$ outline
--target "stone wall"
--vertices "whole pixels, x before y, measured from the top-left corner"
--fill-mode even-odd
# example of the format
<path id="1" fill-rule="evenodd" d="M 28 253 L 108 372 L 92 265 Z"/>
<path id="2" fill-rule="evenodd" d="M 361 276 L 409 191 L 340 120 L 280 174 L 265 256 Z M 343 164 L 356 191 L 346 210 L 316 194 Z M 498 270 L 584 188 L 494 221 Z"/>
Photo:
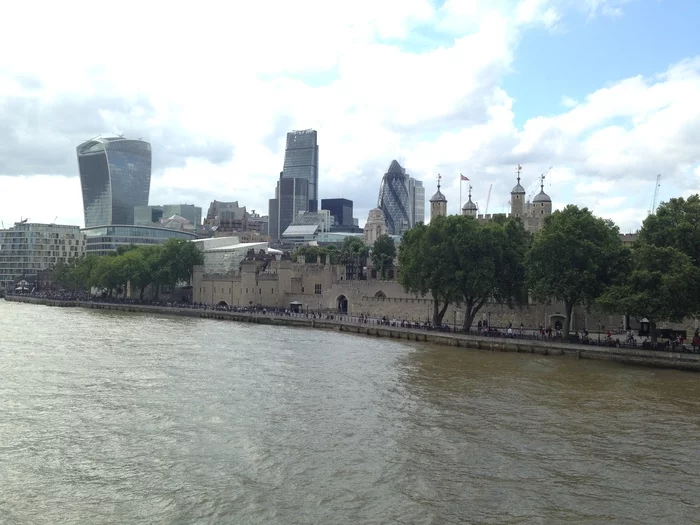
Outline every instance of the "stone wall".
<path id="1" fill-rule="evenodd" d="M 215 305 L 222 301 L 229 305 L 238 307 L 254 305 L 275 308 L 288 308 L 291 302 L 300 302 L 305 311 L 336 311 L 341 300 L 347 300 L 347 314 L 422 322 L 432 318 L 432 299 L 406 293 L 398 282 L 393 280 L 344 280 L 344 267 L 315 264 L 296 264 L 289 261 L 274 262 L 264 273 L 254 264 L 244 263 L 240 275 L 230 276 L 206 276 L 201 269 L 196 267 L 193 280 L 193 297 L 195 302 Z M 522 323 L 527 329 L 535 329 L 541 326 L 554 326 L 557 320 L 563 320 L 564 309 L 561 303 L 554 302 L 550 304 L 532 304 L 512 309 L 500 304 L 488 303 L 480 310 L 475 321 L 489 319 L 491 326 L 506 327 L 510 322 L 517 328 Z M 571 329 L 576 330 L 624 332 L 624 323 L 622 315 L 608 313 L 596 308 L 589 310 L 578 306 L 573 312 Z M 450 306 L 444 317 L 445 324 L 462 326 L 464 318 L 464 308 Z M 698 325 L 698 319 L 687 319 L 683 324 L 661 323 L 658 328 L 685 329 L 690 335 Z"/>

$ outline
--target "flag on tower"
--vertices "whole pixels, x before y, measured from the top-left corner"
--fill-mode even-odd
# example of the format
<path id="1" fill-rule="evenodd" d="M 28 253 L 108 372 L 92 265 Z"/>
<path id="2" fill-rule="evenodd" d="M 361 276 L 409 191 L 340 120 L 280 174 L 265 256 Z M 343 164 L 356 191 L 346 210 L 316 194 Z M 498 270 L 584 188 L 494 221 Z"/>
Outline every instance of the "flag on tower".
<path id="1" fill-rule="evenodd" d="M 461 182 L 462 181 L 469 181 L 469 178 L 460 173 Z"/>

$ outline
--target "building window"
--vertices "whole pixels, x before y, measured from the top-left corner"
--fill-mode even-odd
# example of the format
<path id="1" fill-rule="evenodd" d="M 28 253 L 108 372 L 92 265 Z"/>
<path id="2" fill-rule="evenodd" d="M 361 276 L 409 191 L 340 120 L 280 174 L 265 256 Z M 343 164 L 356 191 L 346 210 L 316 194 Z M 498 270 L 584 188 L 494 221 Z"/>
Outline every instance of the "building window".
<path id="1" fill-rule="evenodd" d="M 260 288 L 259 290 L 259 294 L 261 294 L 262 293 Z"/>
<path id="2" fill-rule="evenodd" d="M 322 288 L 321 284 L 317 283 L 316 285 L 315 283 L 315 294 L 321 294 L 322 292 Z"/>
<path id="3" fill-rule="evenodd" d="M 248 288 L 246 288 L 246 294 L 248 294 Z"/>
<path id="4" fill-rule="evenodd" d="M 271 294 L 274 294 L 274 288 L 271 288 Z"/>

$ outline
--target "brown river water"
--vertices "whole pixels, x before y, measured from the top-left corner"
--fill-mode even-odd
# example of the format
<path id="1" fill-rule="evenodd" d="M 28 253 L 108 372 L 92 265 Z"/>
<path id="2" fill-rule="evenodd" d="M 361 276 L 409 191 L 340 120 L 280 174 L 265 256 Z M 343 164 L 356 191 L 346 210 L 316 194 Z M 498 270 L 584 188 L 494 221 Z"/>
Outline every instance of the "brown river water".
<path id="1" fill-rule="evenodd" d="M 197 319 L 38 306 L 0 301 L 0 523 L 5 524 L 441 524 L 445 523 L 504 524 L 665 524 L 700 523 L 700 375 L 576 359 L 469 350 L 327 332 Z"/>

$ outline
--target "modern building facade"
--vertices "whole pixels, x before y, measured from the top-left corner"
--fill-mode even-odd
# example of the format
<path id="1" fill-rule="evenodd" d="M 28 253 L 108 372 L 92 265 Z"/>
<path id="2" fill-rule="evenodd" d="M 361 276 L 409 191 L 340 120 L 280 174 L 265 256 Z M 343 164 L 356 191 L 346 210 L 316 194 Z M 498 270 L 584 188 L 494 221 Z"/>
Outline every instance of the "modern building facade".
<path id="1" fill-rule="evenodd" d="M 108 225 L 82 229 L 86 239 L 85 253 L 101 256 L 114 252 L 120 246 L 137 245 L 135 246 L 162 244 L 172 238 L 190 240 L 195 239 L 197 235 L 193 232 L 154 226 L 120 225 Z"/>
<path id="2" fill-rule="evenodd" d="M 405 171 L 396 160 L 393 160 L 387 172 L 383 177 L 381 182 L 377 207 L 383 212 L 388 230 L 389 235 L 403 235 L 412 225 L 412 220 L 414 216 L 414 210 L 415 206 L 411 199 L 411 196 L 409 191 L 408 176 Z"/>
<path id="3" fill-rule="evenodd" d="M 287 134 L 284 163 L 282 175 L 282 179 L 305 179 L 308 183 L 308 196 L 309 203 L 305 210 L 310 211 L 318 211 L 318 184 L 319 150 L 316 130 L 310 130 L 292 131 Z"/>
<path id="4" fill-rule="evenodd" d="M 353 201 L 348 199 L 340 198 L 334 198 L 330 199 L 322 199 L 321 204 L 321 209 L 329 211 L 334 220 L 333 226 L 341 226 L 352 227 L 354 226 L 353 213 Z"/>
<path id="5" fill-rule="evenodd" d="M 161 223 L 162 219 L 166 219 L 175 215 L 185 218 L 198 230 L 201 226 L 202 208 L 191 204 L 175 204 L 171 205 L 136 206 L 134 210 L 134 224 L 147 226 Z"/>
<path id="6" fill-rule="evenodd" d="M 83 200 L 85 228 L 109 225 L 134 225 L 134 207 L 139 206 L 148 206 L 151 174 L 151 146 L 148 142 L 117 137 L 91 139 L 77 146 L 77 155 Z"/>
<path id="7" fill-rule="evenodd" d="M 8 229 L 0 230 L 0 290 L 10 290 L 16 282 L 22 279 L 29 281 L 35 280 L 38 272 L 49 269 L 60 263 L 67 263 L 70 259 L 84 255 L 86 247 L 86 240 L 79 227 L 67 225 L 27 223 L 23 221 Z"/>
<path id="8" fill-rule="evenodd" d="M 287 228 L 299 213 L 311 211 L 309 208 L 310 201 L 309 196 L 309 184 L 306 178 L 285 178 L 281 173 L 276 189 L 276 198 L 270 200 L 270 236 L 275 241 L 279 241 Z"/>
<path id="9" fill-rule="evenodd" d="M 412 227 L 419 223 L 425 222 L 425 189 L 423 185 L 423 182 L 412 177 L 409 177 L 408 181 L 409 189 L 409 198 L 412 205 L 412 210 L 411 227 Z"/>

